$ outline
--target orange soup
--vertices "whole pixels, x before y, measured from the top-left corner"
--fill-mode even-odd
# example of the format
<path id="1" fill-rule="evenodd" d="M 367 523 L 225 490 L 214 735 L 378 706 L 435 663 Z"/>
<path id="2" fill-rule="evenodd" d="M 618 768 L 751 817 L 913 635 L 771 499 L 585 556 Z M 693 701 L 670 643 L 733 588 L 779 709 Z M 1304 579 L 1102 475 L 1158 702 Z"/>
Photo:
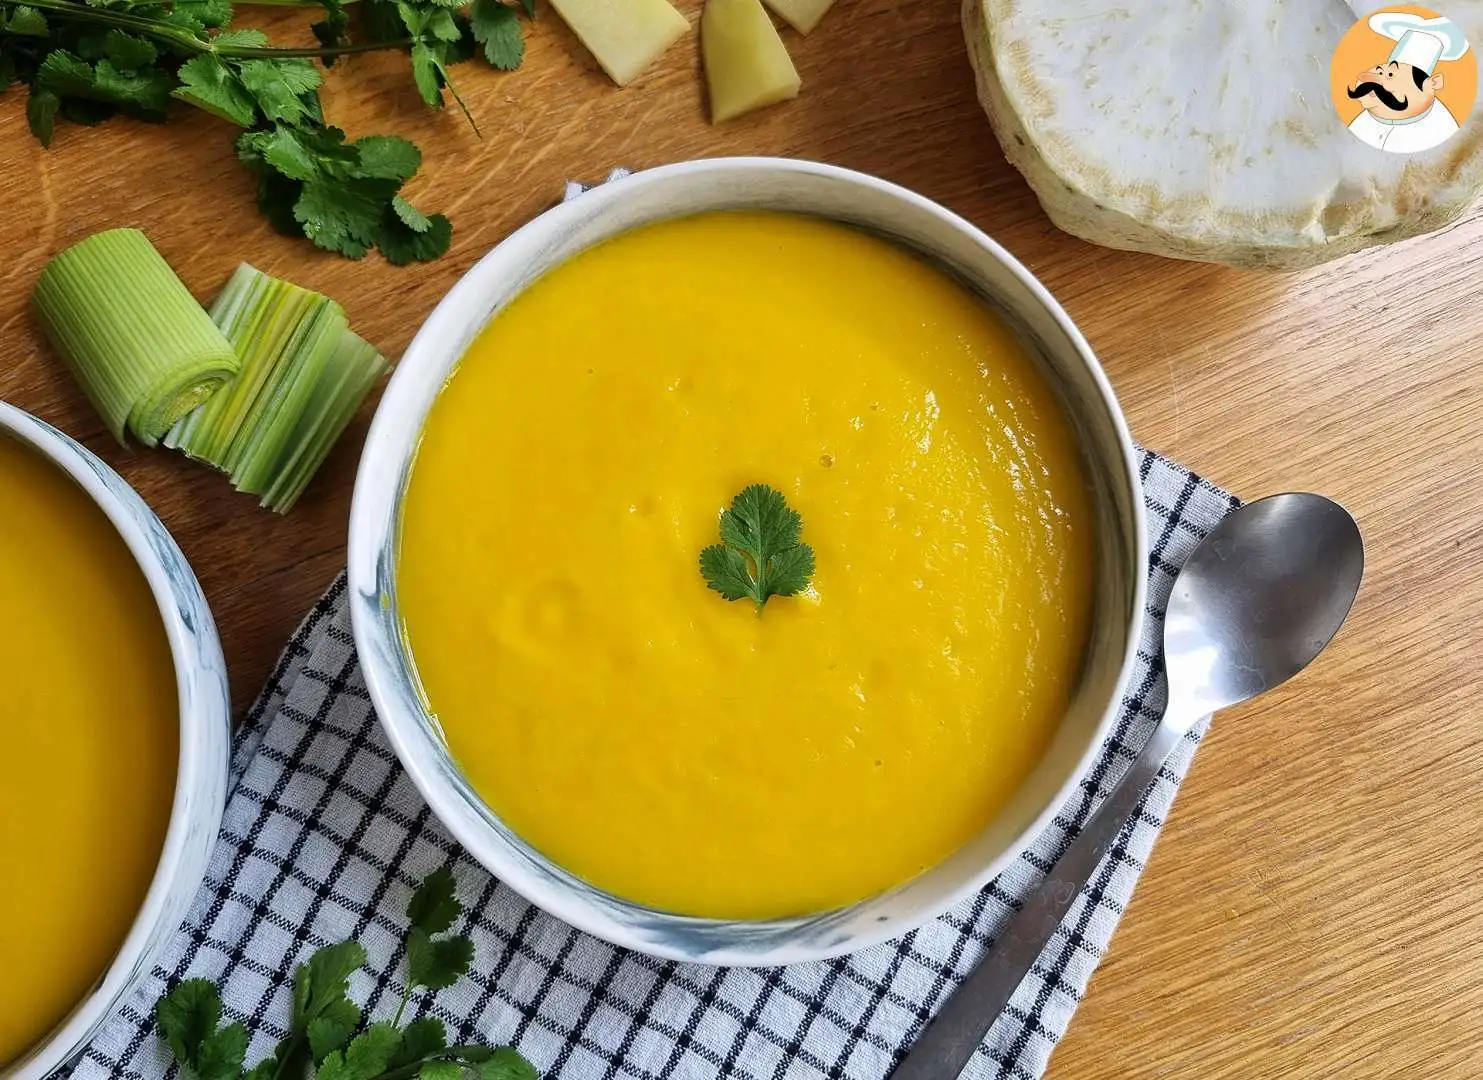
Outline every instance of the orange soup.
<path id="1" fill-rule="evenodd" d="M 139 910 L 157 865 L 170 815 L 177 761 L 178 712 L 173 663 L 155 600 L 130 552 L 106 516 L 63 472 L 29 449 L 0 433 L 0 680 L 5 702 L 0 717 L 0 1005 L 0 1066 L 20 1055 L 66 1016 L 105 972 Z"/>
<path id="2" fill-rule="evenodd" d="M 397 590 L 407 637 L 427 698 L 461 767 L 490 806 L 537 849 L 599 887 L 659 909 L 714 917 L 774 918 L 838 907 L 891 887 L 938 863 L 989 823 L 1042 755 L 1067 706 L 1082 658 L 1091 606 L 1091 517 L 1073 435 L 1053 393 L 1008 327 L 957 282 L 903 249 L 844 226 L 784 214 L 713 213 L 642 228 L 584 253 L 540 279 L 491 321 L 432 408 L 405 499 Z M 799 512 L 817 564 L 808 590 L 756 607 L 710 591 L 696 564 L 732 497 L 753 482 L 773 486 Z"/>

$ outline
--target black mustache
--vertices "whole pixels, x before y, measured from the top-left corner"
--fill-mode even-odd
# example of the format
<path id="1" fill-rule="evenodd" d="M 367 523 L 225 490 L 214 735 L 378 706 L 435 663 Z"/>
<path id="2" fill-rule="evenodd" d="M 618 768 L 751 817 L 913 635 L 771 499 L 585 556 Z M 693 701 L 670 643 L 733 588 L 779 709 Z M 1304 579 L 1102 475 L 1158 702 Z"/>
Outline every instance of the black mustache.
<path id="1" fill-rule="evenodd" d="M 1352 99 L 1358 99 L 1372 93 L 1384 104 L 1390 109 L 1398 111 L 1404 110 L 1408 105 L 1407 99 L 1399 97 L 1377 82 L 1366 81 L 1347 91 L 1348 97 Z"/>

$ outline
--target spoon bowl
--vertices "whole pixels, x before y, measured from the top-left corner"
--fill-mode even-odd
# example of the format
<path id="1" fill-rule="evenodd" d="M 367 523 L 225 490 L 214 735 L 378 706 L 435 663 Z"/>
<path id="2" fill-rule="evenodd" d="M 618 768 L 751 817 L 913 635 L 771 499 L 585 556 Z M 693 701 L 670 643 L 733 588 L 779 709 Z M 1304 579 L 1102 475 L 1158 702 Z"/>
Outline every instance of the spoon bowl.
<path id="1" fill-rule="evenodd" d="M 1363 576 L 1364 554 L 1362 538 L 1353 517 L 1336 502 L 1315 494 L 1289 492 L 1254 501 L 1225 519 L 1193 552 L 1175 582 L 1166 613 L 1164 643 L 1169 689 L 1166 722 L 1182 732 L 1200 718 L 1270 690 L 1304 669 L 1336 634 L 1350 610 Z"/>

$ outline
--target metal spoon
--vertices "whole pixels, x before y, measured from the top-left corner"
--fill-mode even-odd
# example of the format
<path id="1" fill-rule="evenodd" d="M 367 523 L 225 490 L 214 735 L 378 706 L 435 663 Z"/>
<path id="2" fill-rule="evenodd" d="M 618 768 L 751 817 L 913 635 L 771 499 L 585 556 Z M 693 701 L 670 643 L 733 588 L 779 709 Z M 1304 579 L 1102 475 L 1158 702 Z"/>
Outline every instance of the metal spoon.
<path id="1" fill-rule="evenodd" d="M 1174 583 L 1164 625 L 1164 652 L 1169 694 L 1165 713 L 1143 750 L 1035 892 L 1011 920 L 990 951 L 950 997 L 889 1080 L 953 1080 L 961 1073 L 1128 821 L 1167 756 L 1200 718 L 1276 687 L 1306 667 L 1330 641 L 1346 618 L 1360 585 L 1364 560 L 1362 539 L 1353 518 L 1339 504 L 1316 494 L 1283 494 L 1256 501 L 1231 514 L 1197 546 Z"/>

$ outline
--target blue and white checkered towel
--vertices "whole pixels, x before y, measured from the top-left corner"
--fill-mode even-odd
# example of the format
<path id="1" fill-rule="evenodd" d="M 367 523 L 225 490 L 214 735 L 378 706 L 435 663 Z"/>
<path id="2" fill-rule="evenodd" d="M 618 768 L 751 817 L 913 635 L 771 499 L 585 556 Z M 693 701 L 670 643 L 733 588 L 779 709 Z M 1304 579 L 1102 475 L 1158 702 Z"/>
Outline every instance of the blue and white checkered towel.
<path id="1" fill-rule="evenodd" d="M 430 1009 L 446 1022 L 454 1040 L 515 1044 L 551 1080 L 818 1080 L 881 1080 L 946 996 L 984 951 L 1021 897 L 1029 892 L 1146 740 L 1164 701 L 1160 648 L 1162 615 L 1174 574 L 1196 542 L 1238 502 L 1166 458 L 1145 452 L 1141 466 L 1150 526 L 1149 607 L 1137 666 L 1119 723 L 1082 789 L 1030 851 L 979 895 L 917 932 L 846 958 L 771 970 L 721 969 L 660 961 L 614 948 L 535 909 L 473 862 L 437 823 L 387 746 L 357 666 L 341 577 L 300 626 L 238 737 L 234 755 L 235 787 L 207 877 L 188 919 L 161 963 L 95 1039 L 75 1068 L 75 1080 L 164 1077 L 169 1059 L 153 1027 L 152 1005 L 168 985 L 185 976 L 205 976 L 221 985 L 227 1014 L 252 1031 L 251 1063 L 285 1034 L 294 965 L 318 947 L 353 935 L 367 946 L 371 960 L 351 988 L 372 1016 L 388 1016 L 398 1004 L 402 913 L 411 888 L 431 869 L 452 861 L 477 954 L 471 977 L 434 998 Z M 980 1050 L 968 1076 L 1039 1078 L 1118 922 L 1203 732 L 1202 726 L 1178 749 L 1147 796 L 1144 811 L 1120 840 Z"/>

